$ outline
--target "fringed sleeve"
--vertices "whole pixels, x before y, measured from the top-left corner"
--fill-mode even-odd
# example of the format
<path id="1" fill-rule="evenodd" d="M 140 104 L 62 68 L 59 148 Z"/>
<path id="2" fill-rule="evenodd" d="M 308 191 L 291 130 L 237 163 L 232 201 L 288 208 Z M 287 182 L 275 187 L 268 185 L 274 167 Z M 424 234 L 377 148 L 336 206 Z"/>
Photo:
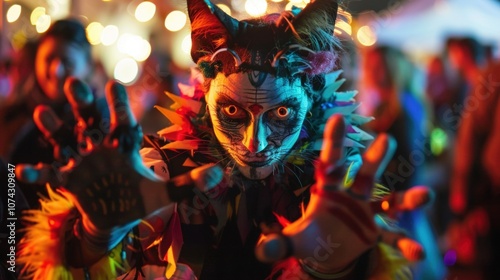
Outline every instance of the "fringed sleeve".
<path id="1" fill-rule="evenodd" d="M 63 191 L 54 191 L 48 186 L 48 197 L 41 199 L 41 210 L 27 210 L 23 218 L 28 225 L 25 230 L 20 249 L 18 253 L 17 259 L 22 268 L 20 275 L 20 279 L 32 279 L 36 280 L 57 279 L 85 279 L 86 275 L 93 279 L 114 279 L 120 273 L 124 271 L 128 268 L 128 264 L 123 258 L 121 243 L 109 252 L 109 253 L 87 269 L 70 267 L 66 258 L 67 242 L 73 236 L 73 229 L 80 216 L 75 206 Z"/>

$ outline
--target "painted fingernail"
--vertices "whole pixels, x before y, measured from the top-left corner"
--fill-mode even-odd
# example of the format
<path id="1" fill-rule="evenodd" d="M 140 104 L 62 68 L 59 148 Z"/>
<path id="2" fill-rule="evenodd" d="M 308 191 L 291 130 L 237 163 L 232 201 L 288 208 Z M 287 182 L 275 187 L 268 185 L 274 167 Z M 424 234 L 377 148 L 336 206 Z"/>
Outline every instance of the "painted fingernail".
<path id="1" fill-rule="evenodd" d="M 111 104 L 113 104 L 117 102 L 123 102 L 128 103 L 128 99 L 127 92 L 124 86 L 118 82 L 112 81 L 106 85 L 106 89 L 108 101 L 109 103 L 111 100 Z"/>
<path id="2" fill-rule="evenodd" d="M 77 79 L 69 78 L 65 84 L 65 91 L 67 95 L 70 102 L 75 102 L 75 105 L 88 105 L 95 101 L 90 89 L 87 84 Z"/>
<path id="3" fill-rule="evenodd" d="M 32 166 L 26 165 L 25 165 L 21 167 L 18 175 L 19 178 L 27 183 L 36 183 L 40 176 L 40 171 Z"/>
<path id="4" fill-rule="evenodd" d="M 276 261 L 286 258 L 292 254 L 293 250 L 291 242 L 289 238 L 281 234 L 271 234 L 266 237 L 264 241 L 256 247 L 255 253 L 258 259 L 265 263 L 277 262 Z"/>
<path id="5" fill-rule="evenodd" d="M 111 123 L 116 124 L 128 124 L 133 126 L 136 124 L 136 120 L 129 105 L 128 95 L 125 87 L 121 84 L 115 81 L 111 81 L 106 86 L 106 99 L 109 105 L 110 105 Z"/>
<path id="6" fill-rule="evenodd" d="M 371 163 L 374 163 L 382 160 L 384 155 L 387 151 L 388 142 L 389 140 L 387 135 L 386 134 L 382 134 L 377 137 L 368 151 L 366 152 L 365 157 L 365 161 L 367 161 Z"/>
<path id="7" fill-rule="evenodd" d="M 62 123 L 52 110 L 49 107 L 45 106 L 39 106 L 35 109 L 34 116 L 34 120 L 38 127 L 45 133 L 52 133 L 58 130 L 62 125 Z"/>

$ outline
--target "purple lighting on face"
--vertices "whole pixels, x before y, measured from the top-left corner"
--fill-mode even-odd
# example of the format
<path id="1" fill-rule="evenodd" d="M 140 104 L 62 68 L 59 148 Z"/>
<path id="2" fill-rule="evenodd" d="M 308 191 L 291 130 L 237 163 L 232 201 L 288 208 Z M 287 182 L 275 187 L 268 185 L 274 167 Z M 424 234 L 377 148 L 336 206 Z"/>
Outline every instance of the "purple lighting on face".
<path id="1" fill-rule="evenodd" d="M 449 250 L 445 253 L 444 258 L 444 264 L 447 266 L 452 266 L 456 263 L 457 259 L 457 255 L 455 251 L 453 250 Z"/>

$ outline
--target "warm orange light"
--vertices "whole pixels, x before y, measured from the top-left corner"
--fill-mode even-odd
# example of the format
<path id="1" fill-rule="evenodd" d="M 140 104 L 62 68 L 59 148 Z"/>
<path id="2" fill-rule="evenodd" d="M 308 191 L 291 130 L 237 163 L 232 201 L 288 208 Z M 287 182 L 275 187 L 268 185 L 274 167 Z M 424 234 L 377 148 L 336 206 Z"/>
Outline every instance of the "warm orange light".
<path id="1" fill-rule="evenodd" d="M 175 32 L 180 30 L 183 29 L 187 22 L 187 16 L 184 12 L 176 10 L 175 10 L 171 12 L 170 12 L 165 19 L 164 23 L 166 28 L 170 31 Z"/>
<path id="2" fill-rule="evenodd" d="M 228 5 L 221 4 L 217 4 L 217 6 L 221 9 L 227 14 L 231 16 L 232 11 L 231 11 L 230 7 L 226 6 Z"/>
<path id="3" fill-rule="evenodd" d="M 375 31 L 369 26 L 365 25 L 365 26 L 360 27 L 357 33 L 357 38 L 359 42 L 360 43 L 364 46 L 371 46 L 375 44 L 377 40 L 377 37 Z"/>
<path id="4" fill-rule="evenodd" d="M 15 4 L 8 9 L 6 16 L 7 22 L 11 23 L 16 21 L 20 16 L 22 9 L 21 5 Z"/>
<path id="5" fill-rule="evenodd" d="M 390 206 L 389 202 L 388 201 L 384 201 L 381 203 L 381 207 L 384 211 L 388 211 Z"/>
<path id="6" fill-rule="evenodd" d="M 154 17 L 156 10 L 156 5 L 153 3 L 148 1 L 144 1 L 138 5 L 135 11 L 135 18 L 140 22 L 146 22 L 150 20 Z"/>

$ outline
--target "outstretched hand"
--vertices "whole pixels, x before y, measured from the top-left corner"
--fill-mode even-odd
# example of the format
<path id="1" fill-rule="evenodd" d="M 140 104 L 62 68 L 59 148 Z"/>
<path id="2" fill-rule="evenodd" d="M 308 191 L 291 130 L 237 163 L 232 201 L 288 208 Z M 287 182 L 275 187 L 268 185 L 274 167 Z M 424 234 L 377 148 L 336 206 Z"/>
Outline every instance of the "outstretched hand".
<path id="1" fill-rule="evenodd" d="M 372 194 L 375 178 L 378 177 L 391 157 L 395 148 L 395 142 L 388 136 L 384 134 L 379 135 L 363 155 L 363 164 L 350 187 L 346 188 L 344 184 L 344 178 L 345 172 L 342 160 L 345 131 L 343 116 L 337 115 L 329 119 L 325 128 L 323 146 L 317 165 L 316 174 L 317 184 L 311 188 L 311 199 L 303 217 L 283 229 L 280 234 L 269 234 L 256 248 L 256 255 L 261 261 L 272 262 L 292 256 L 298 259 L 306 269 L 323 274 L 337 274 L 347 271 L 355 265 L 357 259 L 364 253 L 375 246 L 378 240 L 382 239 L 383 231 L 375 224 L 374 215 L 381 211 L 387 211 L 410 210 L 427 202 L 429 192 L 425 191 L 414 204 L 407 207 L 400 201 L 394 206 L 381 206 L 382 202 L 409 199 L 403 195 L 393 196 L 378 202 L 370 201 Z"/>
<path id="2" fill-rule="evenodd" d="M 17 171 L 18 178 L 28 183 L 49 183 L 52 187 L 56 187 L 73 201 L 82 215 L 83 226 L 90 231 L 101 230 L 105 231 L 117 227 L 127 225 L 128 228 L 138 223 L 139 219 L 171 202 L 164 182 L 143 164 L 139 152 L 142 136 L 142 132 L 130 108 L 126 91 L 123 85 L 113 81 L 109 82 L 106 87 L 106 98 L 110 112 L 110 120 L 102 119 L 96 108 L 94 99 L 89 86 L 78 80 L 69 77 L 65 85 L 65 94 L 72 108 L 77 123 L 72 132 L 63 121 L 59 119 L 49 106 L 39 105 L 34 112 L 35 123 L 49 141 L 54 145 L 55 157 L 61 164 L 20 165 Z M 195 179 L 189 173 L 183 183 L 205 190 L 217 184 L 222 176 L 222 171 L 214 166 L 192 171 L 199 176 Z M 156 203 L 148 203 L 150 197 L 155 197 Z M 70 144 L 76 142 L 76 147 Z"/>

